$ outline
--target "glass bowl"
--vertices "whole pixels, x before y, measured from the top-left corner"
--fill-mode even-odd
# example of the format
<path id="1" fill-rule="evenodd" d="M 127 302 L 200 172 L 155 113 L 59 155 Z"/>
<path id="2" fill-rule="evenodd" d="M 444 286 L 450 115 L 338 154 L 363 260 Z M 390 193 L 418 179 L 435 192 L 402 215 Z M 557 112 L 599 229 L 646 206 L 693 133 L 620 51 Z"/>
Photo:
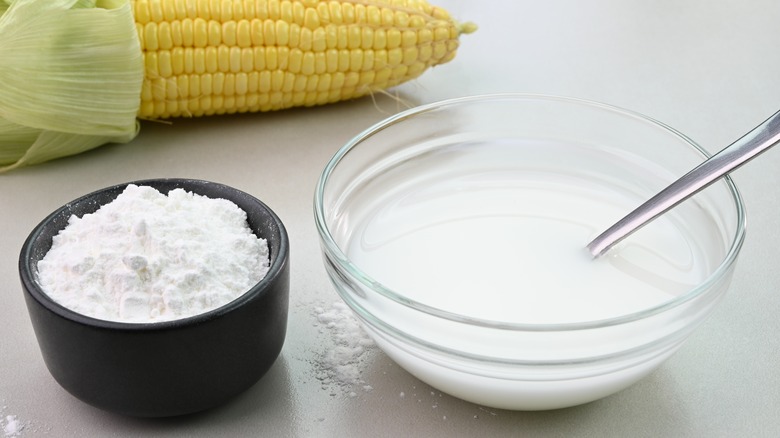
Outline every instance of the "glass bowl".
<path id="1" fill-rule="evenodd" d="M 741 198 L 733 182 L 727 177 L 659 218 L 596 260 L 591 258 L 584 246 L 597 234 L 708 156 L 702 148 L 675 130 L 643 115 L 600 103 L 553 96 L 504 94 L 460 98 L 422 106 L 396 115 L 364 131 L 339 150 L 326 166 L 315 189 L 314 210 L 326 270 L 335 288 L 379 346 L 392 359 L 421 380 L 446 393 L 485 406 L 517 410 L 554 409 L 586 403 L 620 391 L 647 375 L 674 353 L 709 314 L 726 291 L 745 235 L 745 215 Z"/>

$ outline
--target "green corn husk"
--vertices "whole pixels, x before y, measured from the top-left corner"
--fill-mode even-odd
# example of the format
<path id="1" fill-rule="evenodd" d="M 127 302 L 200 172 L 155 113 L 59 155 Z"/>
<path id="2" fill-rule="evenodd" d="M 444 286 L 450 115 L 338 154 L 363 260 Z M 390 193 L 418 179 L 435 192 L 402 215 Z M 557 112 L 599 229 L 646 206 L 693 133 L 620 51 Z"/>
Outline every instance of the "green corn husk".
<path id="1" fill-rule="evenodd" d="M 82 152 L 110 142 L 128 142 L 136 136 L 139 128 L 136 117 L 140 104 L 141 87 L 144 73 L 143 60 L 129 0 L 0 0 L 0 141 L 0 172 Z"/>

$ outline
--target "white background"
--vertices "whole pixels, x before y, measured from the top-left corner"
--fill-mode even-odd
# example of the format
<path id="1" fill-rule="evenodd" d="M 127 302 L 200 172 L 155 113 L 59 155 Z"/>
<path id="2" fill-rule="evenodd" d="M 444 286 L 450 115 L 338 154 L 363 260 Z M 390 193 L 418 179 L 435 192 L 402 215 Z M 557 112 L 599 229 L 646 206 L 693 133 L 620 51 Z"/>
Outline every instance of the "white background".
<path id="1" fill-rule="evenodd" d="M 780 305 L 778 257 L 780 253 L 780 150 L 772 150 L 733 174 L 747 204 L 748 234 L 728 297 L 680 351 L 648 378 L 621 393 L 584 406 L 550 412 L 512 412 L 484 408 L 449 397 L 414 379 L 376 349 L 363 356 L 359 366 L 368 389 L 357 388 L 353 397 L 343 387 L 322 384 L 320 355 L 333 346 L 332 333 L 317 323 L 314 309 L 339 301 L 322 268 L 312 210 L 312 196 L 317 177 L 330 156 L 352 136 L 405 106 L 390 97 L 378 96 L 324 107 L 262 114 L 178 120 L 171 124 L 143 122 L 141 135 L 130 144 L 106 146 L 81 155 L 0 175 L 0 425 L 11 415 L 26 424 L 20 436 L 340 436 L 675 436 L 780 436 Z M 18 252 L 29 231 L 46 215 L 68 201 L 105 186 L 152 177 L 192 177 L 232 185 L 262 199 L 278 213 L 288 228 L 292 245 L 290 318 L 287 340 L 281 357 L 262 381 L 224 407 L 183 418 L 152 420 L 125 418 L 87 406 L 61 389 L 45 369 L 26 311 L 17 272 Z M 392 91 L 410 105 L 470 94 L 512 91 L 564 95 L 600 101 L 638 111 L 676 128 L 711 151 L 721 149 L 780 108 L 780 3 L 772 0 L 628 0 L 474 1 L 436 0 L 458 18 L 479 24 L 478 32 L 461 37 L 462 46 L 454 62 L 430 70 L 420 79 Z"/>

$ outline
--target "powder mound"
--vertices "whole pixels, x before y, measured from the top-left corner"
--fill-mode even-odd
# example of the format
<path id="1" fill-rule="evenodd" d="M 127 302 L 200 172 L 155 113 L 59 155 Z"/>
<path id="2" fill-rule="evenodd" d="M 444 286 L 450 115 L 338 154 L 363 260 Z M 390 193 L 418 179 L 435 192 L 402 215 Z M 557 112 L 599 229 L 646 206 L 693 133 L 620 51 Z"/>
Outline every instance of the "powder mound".
<path id="1" fill-rule="evenodd" d="M 51 249 L 38 264 L 38 281 L 44 291 L 56 302 L 79 313 L 100 319 L 129 322 L 152 322 L 184 318 L 217 308 L 240 296 L 265 276 L 269 268 L 268 246 L 266 241 L 255 236 L 248 226 L 245 212 L 232 202 L 224 199 L 213 199 L 180 189 L 171 190 L 167 196 L 148 186 L 129 185 L 118 197 L 95 212 L 81 217 L 71 216 L 67 225 L 53 240 Z"/>
<path id="2" fill-rule="evenodd" d="M 323 330 L 329 333 L 331 342 L 320 357 L 320 374 L 319 379 L 325 384 L 330 384 L 347 389 L 357 385 L 362 385 L 366 391 L 371 387 L 363 384 L 362 373 L 368 353 L 373 349 L 374 343 L 353 315 L 351 311 L 344 303 L 336 302 L 329 308 L 315 307 L 313 313 L 317 320 L 317 325 Z"/>
<path id="3" fill-rule="evenodd" d="M 5 415 L 4 418 L 0 417 L 0 428 L 1 426 L 5 437 L 18 437 L 22 436 L 22 434 L 26 427 L 25 423 L 20 421 L 16 415 Z"/>

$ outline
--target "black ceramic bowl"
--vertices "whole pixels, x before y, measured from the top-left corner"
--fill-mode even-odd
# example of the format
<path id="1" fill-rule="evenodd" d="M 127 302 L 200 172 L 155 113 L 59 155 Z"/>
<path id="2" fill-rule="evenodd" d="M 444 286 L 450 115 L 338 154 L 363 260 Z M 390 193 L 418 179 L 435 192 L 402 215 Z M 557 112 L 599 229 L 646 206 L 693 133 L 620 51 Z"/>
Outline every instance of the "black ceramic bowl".
<path id="1" fill-rule="evenodd" d="M 172 416 L 196 412 L 220 405 L 255 384 L 275 362 L 282 348 L 286 334 L 289 288 L 289 243 L 285 228 L 278 217 L 265 204 L 248 194 L 224 185 L 204 181 L 184 179 L 154 179 L 132 183 L 151 186 L 163 193 L 179 188 L 212 198 L 225 198 L 246 211 L 249 225 L 256 235 L 267 240 L 270 254 L 270 269 L 263 279 L 239 298 L 217 309 L 184 319 L 151 323 L 123 323 L 96 319 L 72 311 L 56 303 L 44 293 L 36 281 L 37 263 L 50 249 L 53 236 L 66 226 L 69 217 L 93 212 L 116 198 L 129 183 L 102 189 L 66 204 L 42 221 L 31 233 L 21 250 L 19 268 L 27 306 L 44 361 L 52 375 L 61 386 L 82 401 L 105 410 L 134 416 L 153 417 Z"/>

